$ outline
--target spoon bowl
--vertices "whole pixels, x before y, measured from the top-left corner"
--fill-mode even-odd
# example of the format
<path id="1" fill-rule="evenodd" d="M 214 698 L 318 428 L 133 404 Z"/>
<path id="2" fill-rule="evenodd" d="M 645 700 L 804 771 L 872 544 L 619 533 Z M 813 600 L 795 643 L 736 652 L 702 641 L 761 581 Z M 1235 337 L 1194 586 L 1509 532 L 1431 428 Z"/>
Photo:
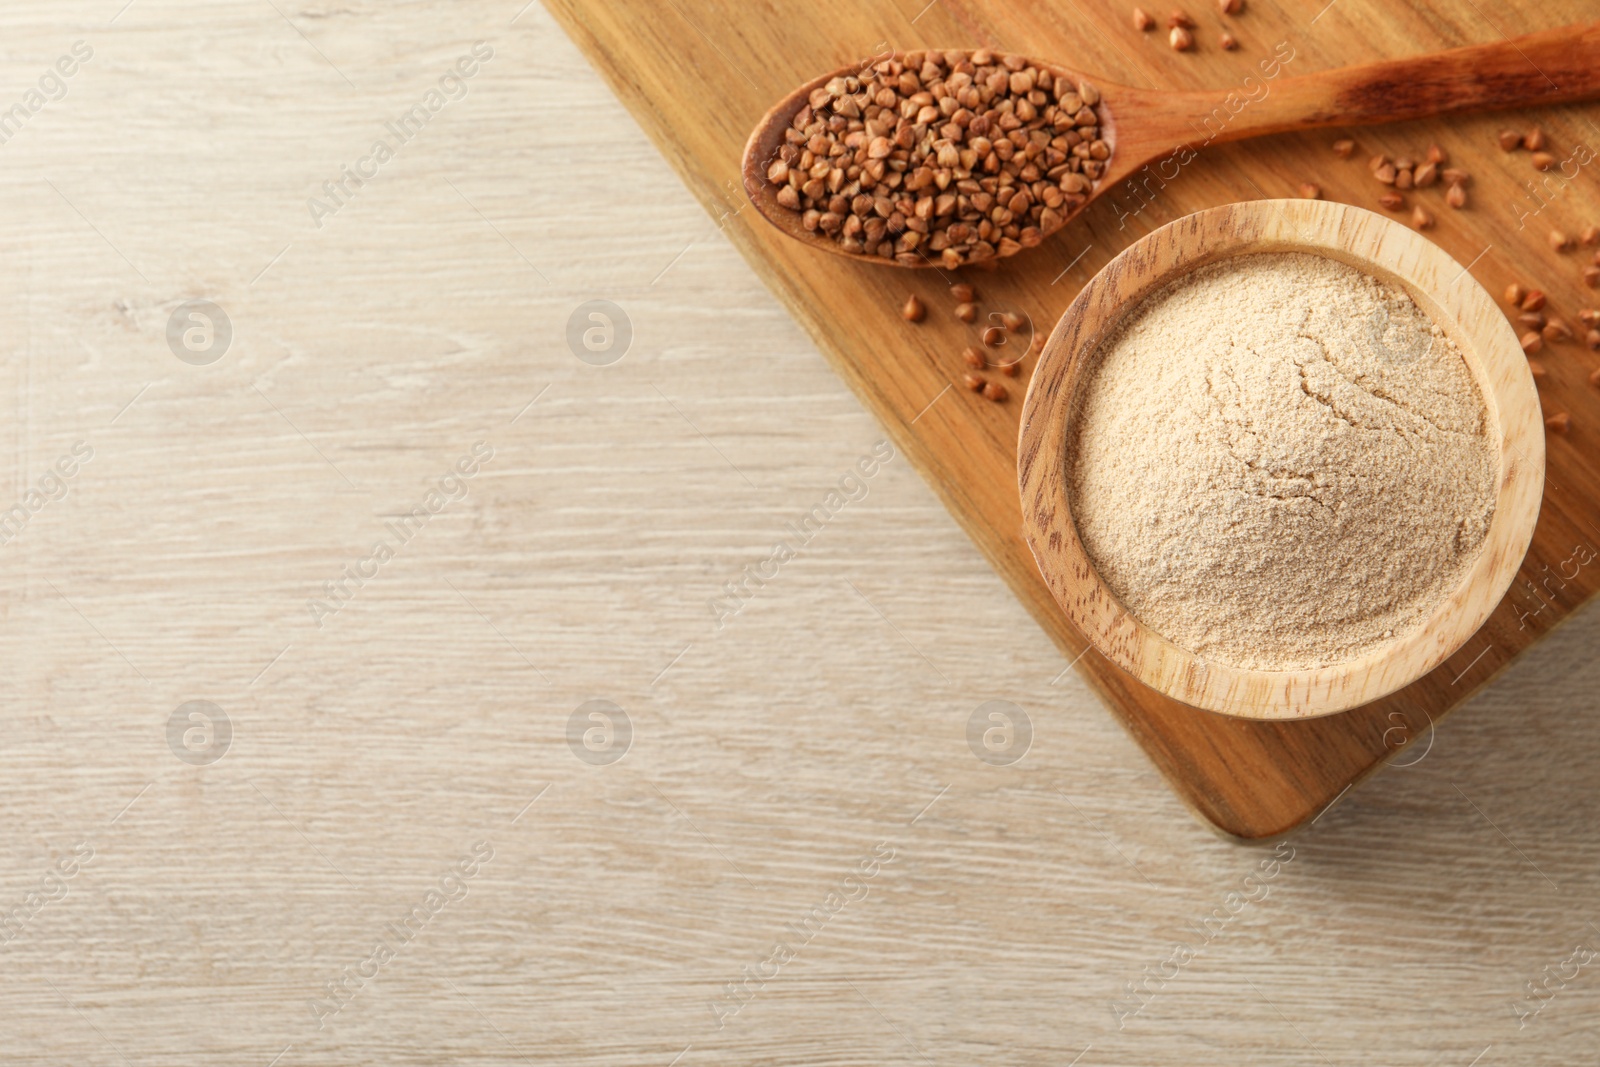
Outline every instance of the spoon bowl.
<path id="1" fill-rule="evenodd" d="M 801 212 L 784 206 L 777 198 L 782 186 L 769 180 L 768 169 L 778 158 L 797 114 L 811 105 L 813 94 L 838 79 L 856 76 L 874 65 L 901 59 L 905 53 L 893 53 L 864 64 L 858 64 L 825 73 L 797 87 L 769 110 L 747 140 L 741 166 L 744 189 L 761 216 L 789 236 L 826 252 L 866 261 L 911 268 L 953 266 L 924 250 L 920 255 L 891 258 L 848 251 L 833 236 L 804 226 Z M 1041 228 L 1037 236 L 1016 240 L 1021 247 L 1031 247 L 1084 210 L 1117 154 L 1115 120 L 1099 87 L 1078 73 L 1027 58 L 1027 67 L 1048 72 L 1053 79 L 1066 79 L 1070 85 L 1093 92 L 1099 119 L 1097 139 L 1106 143 L 1111 153 L 1106 161 L 1093 161 L 1101 177 L 1090 179 L 1090 192 L 1058 208 L 1059 222 Z M 961 56 L 981 55 L 985 50 L 959 50 Z M 1017 251 L 1009 248 L 988 258 L 1002 258 Z"/>

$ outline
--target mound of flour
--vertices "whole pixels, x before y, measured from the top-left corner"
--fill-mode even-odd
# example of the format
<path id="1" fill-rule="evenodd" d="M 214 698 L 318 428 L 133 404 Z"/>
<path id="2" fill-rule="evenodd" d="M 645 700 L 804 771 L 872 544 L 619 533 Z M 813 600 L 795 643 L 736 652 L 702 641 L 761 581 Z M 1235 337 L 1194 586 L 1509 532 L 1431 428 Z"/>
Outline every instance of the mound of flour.
<path id="1" fill-rule="evenodd" d="M 1101 345 L 1081 394 L 1068 465 L 1070 499 L 1080 538 L 1103 579 L 1135 617 L 1179 646 L 1215 662 L 1251 669 L 1302 669 L 1345 662 L 1420 624 L 1457 585 L 1483 543 L 1493 512 L 1499 461 L 1482 397 L 1456 345 L 1404 291 L 1340 262 L 1295 252 L 1243 256 L 1213 264 L 1154 293 Z"/>

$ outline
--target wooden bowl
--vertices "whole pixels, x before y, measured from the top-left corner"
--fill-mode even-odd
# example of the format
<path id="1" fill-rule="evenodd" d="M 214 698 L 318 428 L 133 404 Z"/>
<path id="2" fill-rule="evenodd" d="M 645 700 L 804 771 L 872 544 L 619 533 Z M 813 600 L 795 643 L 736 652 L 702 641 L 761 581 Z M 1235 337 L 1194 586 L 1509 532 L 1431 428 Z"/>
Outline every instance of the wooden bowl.
<path id="1" fill-rule="evenodd" d="M 1436 245 L 1401 224 L 1360 208 L 1313 200 L 1266 200 L 1230 205 L 1189 215 L 1143 238 L 1112 260 L 1078 295 L 1052 332 L 1031 380 L 1024 406 L 1018 460 L 1024 531 L 1044 579 L 1067 616 L 1098 651 L 1148 686 L 1192 706 L 1247 719 L 1291 719 L 1326 715 L 1368 703 L 1407 685 L 1440 665 L 1477 631 L 1507 591 L 1528 548 L 1539 511 L 1544 477 L 1544 426 L 1532 376 L 1515 333 L 1495 302 L 1469 272 Z M 1067 456 L 1078 392 L 1100 344 L 1148 293 L 1208 263 L 1242 254 L 1293 251 L 1321 254 L 1346 263 L 1405 289 L 1459 346 L 1487 404 L 1489 424 L 1497 438 L 1500 477 L 1495 509 L 1481 552 L 1464 578 L 1423 624 L 1368 653 L 1334 666 L 1299 670 L 1251 670 L 1207 662 L 1145 626 L 1122 605 L 1100 577 L 1079 540 L 1067 491 Z"/>

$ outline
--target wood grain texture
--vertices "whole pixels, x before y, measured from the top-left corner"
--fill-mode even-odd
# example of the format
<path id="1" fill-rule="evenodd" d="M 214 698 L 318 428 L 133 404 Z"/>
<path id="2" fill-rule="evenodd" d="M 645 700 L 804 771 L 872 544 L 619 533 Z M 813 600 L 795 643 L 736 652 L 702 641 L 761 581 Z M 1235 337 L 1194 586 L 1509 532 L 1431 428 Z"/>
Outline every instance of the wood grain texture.
<path id="1" fill-rule="evenodd" d="M 755 274 L 717 227 L 549 14 L 515 0 L 137 1 L 0 4 L 0 102 L 17 101 L 80 38 L 95 50 L 69 87 L 2 147 L 0 512 L 22 498 L 79 439 L 96 454 L 0 551 L 0 916 L 52 895 L 0 948 L 0 1062 L 19 1067 L 488 1067 L 1070 1065 L 1441 1065 L 1567 1067 L 1592 1055 L 1600 983 L 1586 966 L 1521 1029 L 1513 1009 L 1586 938 L 1600 888 L 1598 612 L 1580 612 L 1437 729 L 1411 735 L 1392 770 L 1347 796 L 1297 839 L 1263 897 L 1243 883 L 1271 850 L 1238 848 L 1197 822 L 900 454 L 718 629 L 710 606 L 868 455 L 884 432 Z M 306 609 L 480 439 L 496 449 L 462 498 L 442 511 L 320 628 Z M 496 50 L 481 72 L 319 230 L 307 207 L 481 38 Z M 495 857 L 321 1030 L 310 1007 L 482 839 Z M 883 841 L 896 856 L 719 1030 L 712 1008 Z M 209 367 L 178 362 L 165 339 L 172 311 L 194 297 L 214 300 L 232 319 L 233 346 Z M 632 717 L 632 748 L 609 767 L 580 762 L 565 739 L 570 715 L 591 699 L 612 699 Z M 968 719 L 988 700 L 1009 700 L 1032 716 L 1032 747 L 1010 767 L 980 763 L 967 744 Z M 189 700 L 215 701 L 233 722 L 231 749 L 211 766 L 181 763 L 167 744 L 172 711 Z M 1485 40 L 1488 26 L 1342 0 L 1316 26 Z M 610 367 L 581 363 L 566 342 L 573 311 L 603 297 L 632 320 L 632 348 Z M 1200 932 L 1210 940 L 1122 1026 L 1111 1008 Z M 1587 355 L 1553 364 L 1546 398 L 1581 397 Z M 1061 13 L 1089 58 L 1112 70 L 1107 39 Z M 46 876 L 81 843 L 95 852 L 64 885 Z M 1187 176 L 1205 185 L 1233 172 L 1226 148 Z M 1234 891 L 1259 898 L 1224 923 L 1215 916 Z M 1284 184 L 1301 180 L 1307 155 L 1280 159 Z M 880 11 L 885 34 L 917 13 Z M 732 55 L 740 36 L 704 25 Z M 634 29 L 660 33 L 661 6 Z"/>
<path id="2" fill-rule="evenodd" d="M 1122 86 L 1111 89 L 1112 108 L 1130 115 L 1121 122 L 1144 155 L 1112 169 L 1113 180 L 1132 172 L 1176 145 L 1240 139 L 1319 127 L 1369 125 L 1481 111 L 1592 101 L 1600 92 L 1600 23 L 1580 21 L 1513 37 L 1502 36 L 1484 43 L 1397 57 L 1284 78 L 1271 92 L 1220 130 L 1204 126 L 1237 88 L 1202 93 L 1138 90 L 1124 99 Z"/>
<path id="3" fill-rule="evenodd" d="M 1418 233 L 1377 213 L 1316 199 L 1249 201 L 1198 212 L 1153 233 L 1118 256 L 1080 292 L 1043 348 L 1027 395 L 1017 449 L 1024 531 L 1044 579 L 1069 620 L 1101 655 L 1160 693 L 1202 709 L 1252 719 L 1299 719 L 1331 714 L 1387 697 L 1439 666 L 1477 632 L 1509 589 L 1533 534 L 1545 478 L 1545 427 L 1528 362 L 1506 318 L 1481 286 L 1468 284 L 1463 267 Z M 1096 570 L 1078 535 L 1067 488 L 1082 387 L 1092 374 L 1099 348 L 1147 295 L 1211 263 L 1237 256 L 1274 252 L 1305 252 L 1338 260 L 1403 289 L 1453 338 L 1484 401 L 1485 421 L 1499 471 L 1492 519 L 1477 559 L 1425 620 L 1392 643 L 1343 664 L 1291 671 L 1250 670 L 1207 661 L 1151 630 L 1123 606 Z"/>
<path id="4" fill-rule="evenodd" d="M 1261 839 L 1303 824 L 1391 754 L 1389 726 L 1440 718 L 1600 587 L 1595 568 L 1578 561 L 1596 551 L 1595 477 L 1580 433 L 1551 447 L 1545 505 L 1531 550 L 1511 592 L 1478 636 L 1439 669 L 1395 697 L 1326 720 L 1251 724 L 1221 721 L 1158 695 L 1086 648 L 1056 607 L 1027 552 L 1012 483 L 1019 404 L 984 404 L 949 386 L 962 372 L 958 356 L 977 331 L 938 313 L 949 304 L 941 271 L 908 275 L 821 256 L 755 220 L 734 219 L 729 234 L 924 474 L 1002 576 L 1134 734 L 1185 800 L 1222 832 Z M 986 46 L 1037 55 L 1153 92 L 1237 86 L 1236 115 L 1250 115 L 1250 98 L 1270 103 L 1275 79 L 1377 59 L 1501 40 L 1508 33 L 1467 3 L 1437 3 L 1390 15 L 1344 0 L 1324 14 L 1259 2 L 1229 26 L 1246 35 L 1244 50 L 1176 55 L 1156 36 L 1133 33 L 1121 9 L 1046 9 L 979 0 L 940 0 L 913 22 L 894 8 L 841 3 L 814 8 L 802 23 L 707 5 L 674 8 L 675 19 L 656 18 L 642 6 L 552 0 L 550 7 L 704 202 L 723 217 L 733 210 L 745 137 L 773 101 L 811 77 L 889 48 Z M 1329 151 L 1330 135 L 1286 134 L 1264 143 L 1209 146 L 1174 157 L 1172 169 L 1145 168 L 1103 196 L 1046 245 L 975 276 L 985 297 L 984 312 L 1016 310 L 1053 323 L 1081 283 L 1140 233 L 1197 209 L 1251 197 L 1290 194 L 1310 178 L 1332 198 L 1371 205 L 1380 191 L 1361 162 L 1372 152 L 1419 156 L 1435 141 L 1472 174 L 1470 210 L 1452 212 L 1438 189 L 1420 192 L 1446 220 L 1429 235 L 1495 293 L 1513 279 L 1535 279 L 1568 314 L 1588 300 L 1575 258 L 1557 256 L 1543 242 L 1543 229 L 1596 214 L 1591 160 L 1599 109 L 1593 104 L 1483 117 L 1456 116 L 1360 133 L 1357 158 L 1339 162 Z M 1566 178 L 1547 190 L 1524 152 L 1508 156 L 1495 145 L 1496 128 L 1542 122 L 1566 167 Z M 1573 351 L 1543 390 L 1546 405 L 1593 421 L 1597 397 L 1586 381 L 1593 357 Z M 1593 18 L 1583 3 L 1557 3 L 1518 11 L 1514 29 L 1538 32 Z M 893 314 L 910 290 L 935 310 L 916 330 Z M 727 104 L 710 113 L 682 106 L 710 91 Z"/>

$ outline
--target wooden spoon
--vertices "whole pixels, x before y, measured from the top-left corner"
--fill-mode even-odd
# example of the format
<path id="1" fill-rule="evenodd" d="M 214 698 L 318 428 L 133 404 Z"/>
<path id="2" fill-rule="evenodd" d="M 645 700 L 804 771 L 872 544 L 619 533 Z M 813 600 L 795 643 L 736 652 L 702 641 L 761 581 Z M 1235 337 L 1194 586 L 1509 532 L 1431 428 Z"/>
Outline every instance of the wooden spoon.
<path id="1" fill-rule="evenodd" d="M 1100 91 L 1101 137 L 1113 149 L 1104 172 L 1089 194 L 1089 202 L 1118 186 L 1143 167 L 1160 160 L 1169 170 L 1197 146 L 1314 127 L 1367 125 L 1408 120 L 1443 113 L 1499 109 L 1600 99 L 1600 22 L 1555 29 L 1511 39 L 1412 58 L 1374 63 L 1292 78 L 1266 78 L 1266 70 L 1280 70 L 1284 57 L 1260 61 L 1238 88 L 1197 91 L 1150 90 L 1106 83 L 1051 63 L 1029 62 L 1078 83 L 1091 83 Z M 830 235 L 804 229 L 799 212 L 781 206 L 766 176 L 767 166 L 776 156 L 786 130 L 813 90 L 862 69 L 859 64 L 827 73 L 797 88 L 765 113 L 746 145 L 742 166 L 745 189 L 759 212 L 786 234 L 823 250 L 880 264 L 910 267 L 939 266 L 937 258 L 911 262 L 844 251 Z"/>

